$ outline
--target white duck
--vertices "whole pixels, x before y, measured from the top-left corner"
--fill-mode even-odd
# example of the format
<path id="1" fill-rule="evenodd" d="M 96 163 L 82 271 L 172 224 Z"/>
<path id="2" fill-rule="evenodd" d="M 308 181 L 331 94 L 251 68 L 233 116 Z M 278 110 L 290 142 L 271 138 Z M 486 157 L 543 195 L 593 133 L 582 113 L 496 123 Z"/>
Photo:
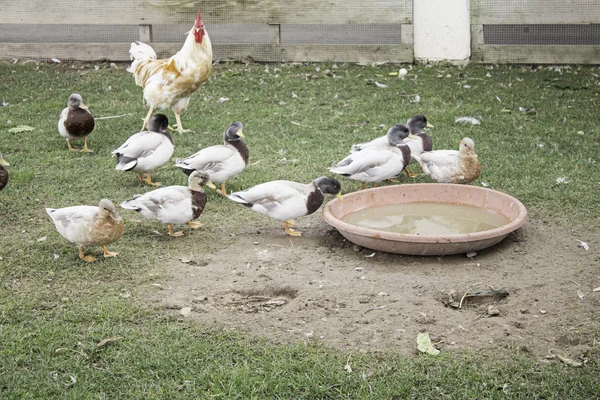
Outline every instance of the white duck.
<path id="1" fill-rule="evenodd" d="M 324 199 L 324 194 L 332 194 L 342 200 L 340 183 L 333 178 L 324 176 L 313 180 L 310 184 L 305 184 L 284 180 L 270 181 L 239 192 L 232 193 L 228 198 L 244 205 L 259 213 L 281 221 L 287 234 L 294 236 L 301 236 L 301 233 L 289 228 L 297 225 L 293 219 L 314 213 L 322 204 Z"/>
<path id="2" fill-rule="evenodd" d="M 366 183 L 371 182 L 376 186 L 380 182 L 392 178 L 401 172 L 406 166 L 410 160 L 410 148 L 403 141 L 409 134 L 409 130 L 407 126 L 403 124 L 396 124 L 389 129 L 386 136 L 388 140 L 387 145 L 381 146 L 372 146 L 357 152 L 351 154 L 328 170 L 331 172 L 345 176 L 351 179 L 361 182 L 361 190 L 366 187 Z"/>
<path id="3" fill-rule="evenodd" d="M 225 182 L 229 179 L 236 176 L 244 170 L 248 162 L 249 154 L 248 148 L 241 139 L 245 137 L 243 131 L 243 124 L 240 122 L 233 122 L 226 130 L 224 134 L 224 144 L 207 147 L 190 156 L 183 159 L 177 159 L 175 166 L 181 168 L 183 172 L 189 175 L 195 170 L 201 170 L 207 172 L 210 176 L 213 183 L 221 183 L 221 189 L 216 191 L 227 197 Z"/>
<path id="4" fill-rule="evenodd" d="M 174 150 L 173 140 L 168 131 L 169 128 L 168 119 L 164 114 L 156 114 L 150 120 L 148 124 L 148 131 L 139 132 L 133 135 L 122 145 L 116 150 L 112 152 L 112 155 L 117 157 L 117 161 L 116 170 L 131 171 L 137 172 L 140 180 L 154 186 L 160 186 L 160 182 L 152 182 L 150 172 L 161 166 L 170 160 Z M 142 178 L 142 173 L 146 173 L 146 178 Z"/>
<path id="5" fill-rule="evenodd" d="M 442 183 L 450 183 L 467 184 L 478 178 L 481 172 L 481 166 L 477 156 L 474 151 L 474 143 L 472 139 L 468 138 L 463 138 L 458 151 L 454 150 L 439 150 L 428 152 L 424 152 L 419 155 L 415 155 L 415 159 L 419 162 L 425 174 L 430 175 L 434 181 Z"/>
<path id="6" fill-rule="evenodd" d="M 202 171 L 193 171 L 188 178 L 188 187 L 182 186 L 169 186 L 151 191 L 142 195 L 135 195 L 132 199 L 119 204 L 122 208 L 136 211 L 148 219 L 154 219 L 162 223 L 168 223 L 169 235 L 173 237 L 183 236 L 183 232 L 174 232 L 172 224 L 182 224 L 187 223 L 191 228 L 196 229 L 202 226 L 200 222 L 194 220 L 200 216 L 206 205 L 207 197 L 203 190 L 203 186 L 207 186 L 215 190 L 215 186 L 212 183 L 208 174 Z"/>
<path id="7" fill-rule="evenodd" d="M 46 208 L 46 212 L 52 219 L 55 225 L 56 230 L 67 240 L 77 245 L 79 250 L 79 257 L 86 262 L 92 262 L 97 259 L 89 255 L 85 256 L 83 250 L 83 246 L 101 246 L 102 248 L 104 257 L 115 257 L 118 253 L 109 251 L 106 246 L 114 242 L 120 238 L 124 231 L 124 224 L 112 202 L 106 199 L 102 199 L 98 207 L 81 205 L 57 209 Z"/>
<path id="8" fill-rule="evenodd" d="M 69 96 L 67 107 L 62 110 L 58 123 L 58 132 L 66 139 L 69 151 L 93 152 L 87 146 L 87 137 L 93 130 L 95 126 L 95 121 L 88 109 L 83 103 L 81 95 L 74 93 Z M 84 139 L 84 146 L 82 150 L 74 149 L 71 145 L 70 140 L 80 140 Z"/>

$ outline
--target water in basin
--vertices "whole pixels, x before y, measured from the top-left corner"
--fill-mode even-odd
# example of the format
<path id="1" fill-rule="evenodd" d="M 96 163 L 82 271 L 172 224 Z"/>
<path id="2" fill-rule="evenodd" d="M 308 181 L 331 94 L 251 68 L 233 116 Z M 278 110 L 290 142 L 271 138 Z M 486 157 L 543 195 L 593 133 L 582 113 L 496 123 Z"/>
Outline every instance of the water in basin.
<path id="1" fill-rule="evenodd" d="M 489 210 L 477 207 L 445 203 L 436 203 L 418 202 L 414 203 L 391 204 L 383 206 L 364 209 L 350 214 L 344 217 L 343 221 L 357 226 L 376 230 L 408 234 L 425 235 L 448 235 L 465 234 L 489 230 L 508 224 L 509 220 L 504 216 Z"/>

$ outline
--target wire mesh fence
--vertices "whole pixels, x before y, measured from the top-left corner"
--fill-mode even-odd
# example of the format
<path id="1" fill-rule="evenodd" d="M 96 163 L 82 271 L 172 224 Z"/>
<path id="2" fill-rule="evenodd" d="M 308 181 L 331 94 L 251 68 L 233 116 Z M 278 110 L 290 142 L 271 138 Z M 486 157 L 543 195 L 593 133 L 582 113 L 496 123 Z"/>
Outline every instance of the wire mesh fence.
<path id="1" fill-rule="evenodd" d="M 492 63 L 539 63 L 562 64 L 570 63 L 593 64 L 600 64 L 600 0 L 575 0 L 571 1 L 553 0 L 471 0 L 472 59 L 477 62 Z"/>
<path id="2" fill-rule="evenodd" d="M 383 61 L 412 62 L 412 0 L 333 0 L 326 2 L 315 0 L 293 1 L 295 0 L 239 2 L 227 0 L 194 1 L 174 0 L 135 0 L 127 2 L 114 0 L 89 0 L 84 2 L 27 0 L 28 2 L 15 2 L 0 4 L 0 58 L 21 57 L 44 59 L 53 58 L 69 60 L 129 60 L 129 43 L 137 39 L 151 44 L 161 57 L 173 54 L 182 44 L 196 17 L 196 10 L 200 7 L 204 22 L 213 44 L 214 58 L 239 58 L 250 57 L 259 61 Z"/>
<path id="3" fill-rule="evenodd" d="M 129 43 L 137 39 L 151 44 L 161 58 L 172 55 L 180 48 L 200 8 L 213 45 L 214 58 L 251 59 L 259 61 L 343 61 L 368 62 L 376 61 L 413 62 L 413 0 L 280 0 L 276 2 L 269 0 L 238 1 L 234 0 L 208 0 L 204 1 L 176 0 L 87 0 L 83 2 L 29 0 L 25 2 L 0 2 L 0 58 L 16 58 L 125 61 L 129 59 Z M 470 0 L 472 61 L 486 63 L 579 63 L 600 64 L 600 0 Z"/>

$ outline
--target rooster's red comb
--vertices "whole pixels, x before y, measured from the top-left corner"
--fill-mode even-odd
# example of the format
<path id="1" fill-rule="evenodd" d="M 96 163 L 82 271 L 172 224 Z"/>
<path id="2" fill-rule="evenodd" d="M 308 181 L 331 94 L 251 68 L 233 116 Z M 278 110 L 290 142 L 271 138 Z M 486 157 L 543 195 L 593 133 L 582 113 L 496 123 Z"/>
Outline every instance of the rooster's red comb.
<path id="1" fill-rule="evenodd" d="M 194 26 L 199 27 L 201 26 L 201 22 L 202 20 L 201 16 L 200 9 L 198 9 L 197 19 L 196 20 Z"/>

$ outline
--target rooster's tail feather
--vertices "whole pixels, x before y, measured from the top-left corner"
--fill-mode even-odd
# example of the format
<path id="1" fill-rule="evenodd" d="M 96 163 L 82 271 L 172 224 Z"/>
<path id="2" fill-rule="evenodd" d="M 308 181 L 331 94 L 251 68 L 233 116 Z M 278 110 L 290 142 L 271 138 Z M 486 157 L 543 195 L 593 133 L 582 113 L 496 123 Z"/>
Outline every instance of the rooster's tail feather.
<path id="1" fill-rule="evenodd" d="M 135 75 L 136 84 L 143 87 L 150 74 L 149 68 L 148 67 L 151 62 L 156 60 L 157 56 L 152 47 L 142 42 L 137 41 L 131 43 L 130 52 L 129 50 L 130 56 L 133 61 L 127 71 Z"/>

